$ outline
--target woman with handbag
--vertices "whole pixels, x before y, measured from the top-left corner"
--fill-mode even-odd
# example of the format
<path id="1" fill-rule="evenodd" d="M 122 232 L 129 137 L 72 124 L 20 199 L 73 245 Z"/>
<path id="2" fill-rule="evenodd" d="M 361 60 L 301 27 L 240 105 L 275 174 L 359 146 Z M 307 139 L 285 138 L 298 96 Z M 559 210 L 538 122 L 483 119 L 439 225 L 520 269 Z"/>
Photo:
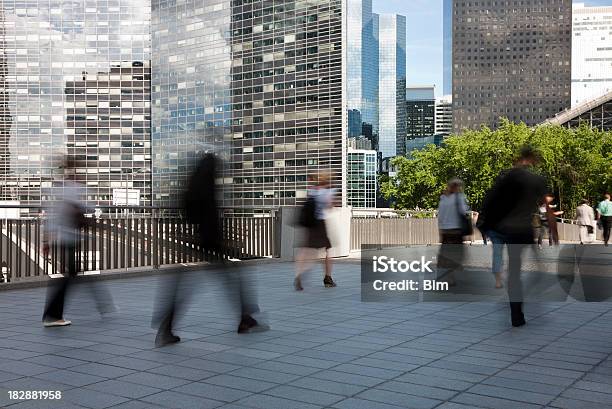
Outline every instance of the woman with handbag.
<path id="1" fill-rule="evenodd" d="M 473 231 L 472 220 L 469 207 L 465 196 L 463 193 L 463 183 L 460 179 L 454 178 L 448 182 L 445 192 L 441 195 L 438 210 L 438 224 L 440 235 L 441 246 L 438 261 L 438 268 L 447 270 L 440 278 L 444 277 L 452 287 L 456 284 L 454 274 L 462 269 L 464 254 L 463 242 L 465 236 L 471 235 Z"/>
<path id="2" fill-rule="evenodd" d="M 576 208 L 576 222 L 579 227 L 579 232 L 580 244 L 584 244 L 592 241 L 592 235 L 594 232 L 595 214 L 593 208 L 589 204 L 588 198 L 581 201 L 581 205 Z"/>

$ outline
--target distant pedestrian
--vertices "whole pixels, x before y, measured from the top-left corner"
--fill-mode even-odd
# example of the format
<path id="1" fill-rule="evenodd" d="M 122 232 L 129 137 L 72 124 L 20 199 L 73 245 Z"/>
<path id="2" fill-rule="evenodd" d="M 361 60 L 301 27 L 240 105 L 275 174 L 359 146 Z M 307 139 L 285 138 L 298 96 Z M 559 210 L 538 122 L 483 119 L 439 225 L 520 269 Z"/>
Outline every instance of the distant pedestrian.
<path id="1" fill-rule="evenodd" d="M 600 202 L 597 208 L 598 219 L 600 224 L 603 231 L 604 245 L 607 246 L 609 245 L 610 236 L 612 228 L 612 207 L 611 196 L 609 192 L 604 195 L 604 200 Z"/>
<path id="2" fill-rule="evenodd" d="M 589 201 L 587 199 L 583 199 L 580 204 L 576 209 L 576 222 L 579 227 L 579 234 L 580 244 L 584 244 L 592 241 L 591 238 L 594 232 L 595 214 L 593 208 L 589 205 Z"/>
<path id="3" fill-rule="evenodd" d="M 554 199 L 554 195 L 550 194 L 546 194 L 544 198 L 544 204 L 545 208 L 548 227 L 549 237 L 549 246 L 559 245 L 559 236 L 557 222 L 557 217 L 562 215 L 565 213 L 557 209 L 557 206 L 553 204 Z"/>
<path id="4" fill-rule="evenodd" d="M 438 259 L 438 268 L 445 269 L 445 272 L 439 277 L 445 279 L 451 287 L 455 285 L 455 273 L 461 271 L 463 267 L 464 249 L 463 243 L 464 237 L 472 234 L 472 218 L 466 198 L 463 192 L 463 182 L 456 178 L 449 180 L 445 192 L 441 195 L 438 210 L 438 225 L 440 236 L 441 245 L 440 252 Z"/>
<path id="5" fill-rule="evenodd" d="M 539 155 L 530 147 L 526 145 L 522 150 L 513 168 L 503 175 L 499 177 L 485 197 L 483 208 L 485 216 L 482 228 L 486 231 L 497 233 L 501 241 L 508 249 L 508 292 L 512 325 L 518 327 L 526 324 L 522 308 L 523 298 L 521 277 L 522 261 L 522 253 L 525 247 L 533 243 L 533 214 L 537 210 L 538 202 L 544 195 L 546 187 L 545 180 L 528 169 L 538 163 Z"/>
<path id="6" fill-rule="evenodd" d="M 331 175 L 327 172 L 322 172 L 311 177 L 311 181 L 315 184 L 308 190 L 306 202 L 300 211 L 299 220 L 299 224 L 305 228 L 305 237 L 297 256 L 296 261 L 296 273 L 294 283 L 294 287 L 296 291 L 303 291 L 301 276 L 309 267 L 308 259 L 317 257 L 317 253 L 322 249 L 326 250 L 323 261 L 324 267 L 324 278 L 323 283 L 326 288 L 337 287 L 332 277 L 332 263 L 329 252 L 332 246 L 328 235 L 326 219 L 328 210 L 333 207 L 335 191 L 331 187 Z"/>

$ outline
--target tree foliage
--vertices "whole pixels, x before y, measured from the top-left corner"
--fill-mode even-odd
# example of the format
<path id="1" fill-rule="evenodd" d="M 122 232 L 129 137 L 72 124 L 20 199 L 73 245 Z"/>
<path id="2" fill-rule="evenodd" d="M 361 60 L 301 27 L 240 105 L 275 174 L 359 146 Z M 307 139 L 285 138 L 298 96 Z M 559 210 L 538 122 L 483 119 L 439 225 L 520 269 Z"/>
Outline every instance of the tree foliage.
<path id="1" fill-rule="evenodd" d="M 600 132 L 585 125 L 575 129 L 569 129 L 559 126 L 543 126 L 533 129 L 523 124 L 513 124 L 506 120 L 495 132 L 485 127 L 477 131 L 467 131 L 462 134 L 447 138 L 441 147 L 430 145 L 422 150 L 412 152 L 410 157 L 397 157 L 392 162 L 397 172 L 394 177 L 381 179 L 381 190 L 384 197 L 392 202 L 397 209 L 435 208 L 448 180 L 456 176 L 465 182 L 465 194 L 473 209 L 479 209 L 486 193 L 500 173 L 511 166 L 524 145 L 529 144 L 538 151 L 543 159 L 535 170 L 546 178 L 550 190 L 556 197 L 561 209 L 571 213 L 583 198 L 588 198 L 592 203 L 599 199 L 603 192 L 612 190 L 612 132 Z"/>

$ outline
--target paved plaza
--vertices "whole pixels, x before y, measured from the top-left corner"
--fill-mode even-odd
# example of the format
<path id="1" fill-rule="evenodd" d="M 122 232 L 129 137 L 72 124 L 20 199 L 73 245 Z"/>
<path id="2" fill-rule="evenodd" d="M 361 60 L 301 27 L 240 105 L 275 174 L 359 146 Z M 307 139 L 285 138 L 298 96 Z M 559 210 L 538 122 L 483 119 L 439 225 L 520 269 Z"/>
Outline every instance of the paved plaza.
<path id="1" fill-rule="evenodd" d="M 612 408 L 612 303 L 543 303 L 526 305 L 527 326 L 515 329 L 510 326 L 508 309 L 504 303 L 361 303 L 359 260 L 346 260 L 336 263 L 334 276 L 339 285 L 336 289 L 324 289 L 319 271 L 312 271 L 304 281 L 305 292 L 297 293 L 292 290 L 293 264 L 270 261 L 248 262 L 248 275 L 257 278 L 260 306 L 271 328 L 269 332 L 240 335 L 236 333 L 238 321 L 234 303 L 225 296 L 223 283 L 214 272 L 185 272 L 188 286 L 193 290 L 192 304 L 176 327 L 183 342 L 174 346 L 155 349 L 151 318 L 159 276 L 143 276 L 101 282 L 109 288 L 120 311 L 100 317 L 87 293 L 76 288 L 65 315 L 74 322 L 71 327 L 43 329 L 40 321 L 46 289 L 42 288 L 0 291 L 0 408 L 132 408 L 225 408 L 296 409 L 325 408 L 348 409 L 438 408 L 443 409 L 484 408 L 506 409 L 565 408 L 579 409 Z M 62 391 L 62 400 L 10 400 L 8 391 Z"/>

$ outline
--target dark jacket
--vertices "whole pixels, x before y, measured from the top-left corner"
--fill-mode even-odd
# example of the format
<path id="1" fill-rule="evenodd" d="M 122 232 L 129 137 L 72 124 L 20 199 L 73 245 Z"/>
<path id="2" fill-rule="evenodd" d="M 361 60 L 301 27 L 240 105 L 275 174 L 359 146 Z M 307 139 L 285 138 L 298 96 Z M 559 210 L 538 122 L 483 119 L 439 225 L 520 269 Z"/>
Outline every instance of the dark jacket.
<path id="1" fill-rule="evenodd" d="M 217 158 L 212 154 L 205 154 L 200 160 L 188 184 L 184 200 L 184 204 L 187 221 L 198 226 L 200 245 L 204 250 L 219 250 L 222 246 L 222 236 L 220 215 L 217 203 L 215 181 L 219 164 Z"/>
<path id="2" fill-rule="evenodd" d="M 545 179 L 524 167 L 514 167 L 496 181 L 485 197 L 482 211 L 484 218 L 480 227 L 484 231 L 492 230 L 507 235 L 528 237 L 533 236 L 532 225 L 533 214 L 537 211 L 537 204 L 546 192 L 546 186 Z"/>

